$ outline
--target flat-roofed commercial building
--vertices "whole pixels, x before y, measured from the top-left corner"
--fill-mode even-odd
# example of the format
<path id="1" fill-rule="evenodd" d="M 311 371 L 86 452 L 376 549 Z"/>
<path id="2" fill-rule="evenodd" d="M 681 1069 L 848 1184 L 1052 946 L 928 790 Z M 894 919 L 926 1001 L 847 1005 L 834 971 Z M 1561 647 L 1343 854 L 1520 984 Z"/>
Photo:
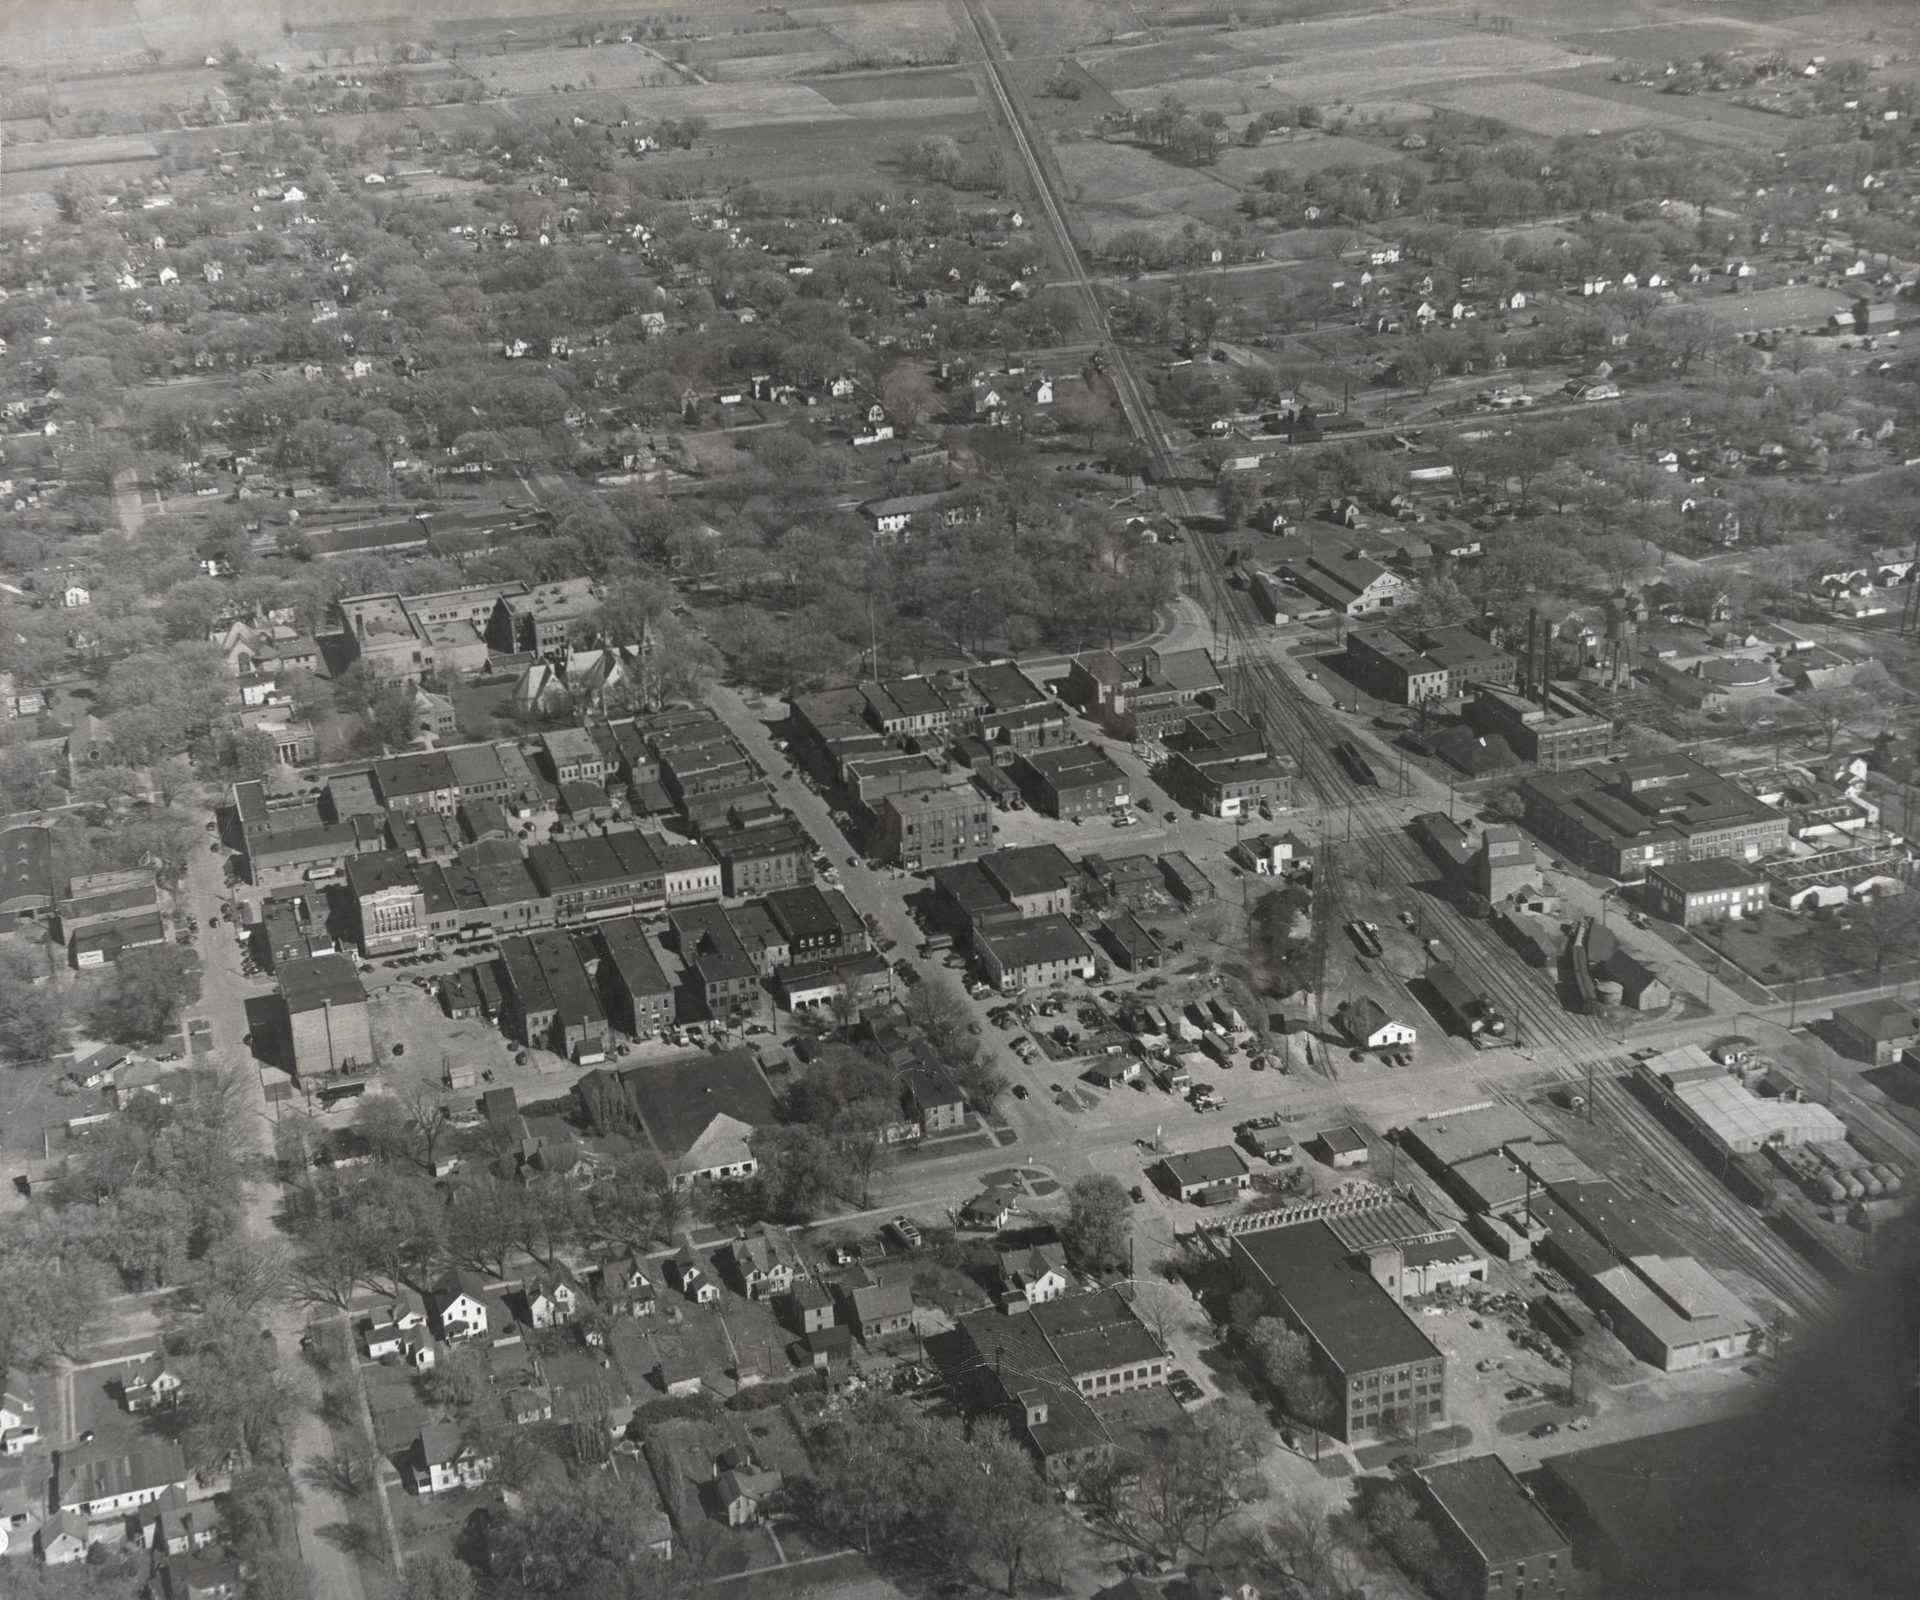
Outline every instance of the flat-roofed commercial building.
<path id="1" fill-rule="evenodd" d="M 554 906 L 554 920 L 563 924 L 594 920 L 656 909 L 666 903 L 665 874 L 651 837 L 637 829 L 627 828 L 561 839 L 534 846 L 527 854 L 528 868 Z"/>
<path id="2" fill-rule="evenodd" d="M 1550 772 L 1608 759 L 1616 750 L 1617 738 L 1613 721 L 1567 689 L 1549 688 L 1541 698 L 1526 697 L 1507 688 L 1477 681 L 1463 711 L 1467 724 L 1484 737 L 1501 737 L 1519 760 Z"/>
<path id="3" fill-rule="evenodd" d="M 1349 631 L 1345 647 L 1347 671 L 1360 685 L 1378 697 L 1403 706 L 1460 699 L 1470 684 L 1512 685 L 1516 679 L 1518 660 L 1464 625 L 1451 625 L 1424 629 L 1381 627 Z"/>
<path id="4" fill-rule="evenodd" d="M 1788 815 L 1752 797 L 1730 780 L 1685 755 L 1670 753 L 1598 768 L 1584 767 L 1522 780 L 1526 826 L 1543 839 L 1603 875 L 1628 880 L 1643 878 L 1650 867 L 1727 856 L 1751 861 L 1787 845 Z"/>
<path id="5" fill-rule="evenodd" d="M 1326 1430 L 1350 1445 L 1390 1435 L 1412 1437 L 1443 1424 L 1446 1416 L 1446 1358 L 1399 1305 L 1397 1292 L 1376 1279 L 1327 1223 L 1316 1220 L 1231 1236 L 1230 1249 L 1235 1285 L 1263 1296 L 1270 1308 L 1309 1341 L 1314 1366 L 1330 1384 L 1336 1402 Z"/>
<path id="6" fill-rule="evenodd" d="M 873 850 L 877 860 L 918 871 L 970 858 L 992 845 L 992 808 L 982 791 L 969 780 L 961 783 L 882 795 L 873 806 L 876 823 Z"/>
<path id="7" fill-rule="evenodd" d="M 504 979 L 505 1025 L 528 1047 L 547 1049 L 586 1065 L 605 1059 L 607 1017 L 573 936 L 557 930 L 539 930 L 524 936 L 501 941 L 499 965 Z"/>
<path id="8" fill-rule="evenodd" d="M 1010 770 L 1033 806 L 1045 814 L 1062 820 L 1097 815 L 1129 802 L 1130 790 L 1126 775 L 1098 746 L 1083 744 L 1046 750 L 1018 752 Z"/>
<path id="9" fill-rule="evenodd" d="M 977 928 L 973 942 L 987 981 L 1004 990 L 1052 986 L 1073 978 L 1092 979 L 1097 968 L 1094 952 L 1082 934 L 1065 915 L 1050 915 Z"/>
<path id="10" fill-rule="evenodd" d="M 1441 1543 L 1460 1577 L 1452 1592 L 1463 1600 L 1548 1600 L 1563 1594 L 1572 1574 L 1571 1542 L 1498 1456 L 1487 1454 L 1420 1470 L 1414 1475 Z"/>
<path id="11" fill-rule="evenodd" d="M 426 902 L 413 865 L 400 850 L 386 850 L 348 860 L 346 878 L 355 909 L 355 924 L 362 953 L 368 958 L 415 949 L 427 934 Z"/>
<path id="12" fill-rule="evenodd" d="M 1689 927 L 1751 917 L 1766 909 L 1769 893 L 1768 880 L 1756 871 L 1733 859 L 1717 857 L 1703 860 L 1678 862 L 1648 867 L 1645 892 L 1650 910 L 1665 920 Z"/>
<path id="13" fill-rule="evenodd" d="M 635 918 L 615 918 L 599 923 L 592 932 L 599 958 L 598 984 L 611 1022 L 633 1037 L 670 1025 L 674 1017 L 674 991 L 651 940 Z"/>
<path id="14" fill-rule="evenodd" d="M 288 1032 L 293 1076 L 309 1083 L 345 1073 L 372 1071 L 375 1061 L 367 996 L 353 961 L 341 955 L 295 958 L 284 963 L 277 974 L 277 989 Z"/>

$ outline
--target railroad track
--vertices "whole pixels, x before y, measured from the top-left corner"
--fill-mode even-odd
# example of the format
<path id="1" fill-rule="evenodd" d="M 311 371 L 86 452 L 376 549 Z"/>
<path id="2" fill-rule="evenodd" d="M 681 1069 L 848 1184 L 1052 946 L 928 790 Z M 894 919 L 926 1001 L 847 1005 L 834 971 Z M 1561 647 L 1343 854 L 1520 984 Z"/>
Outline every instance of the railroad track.
<path id="1" fill-rule="evenodd" d="M 1667 1129 L 1618 1082 L 1618 1046 L 1588 1017 L 1567 1015 L 1557 997 L 1515 964 L 1496 931 L 1445 902 L 1449 947 L 1465 956 L 1465 970 L 1528 1031 L 1526 1036 L 1559 1054 L 1549 1069 L 1560 1079 L 1585 1086 L 1590 1075 L 1595 1104 L 1674 1192 L 1716 1224 L 1717 1232 L 1758 1280 L 1803 1312 L 1820 1313 L 1832 1300 L 1827 1282 L 1748 1208 L 1698 1165 Z M 1354 781 L 1332 753 L 1333 746 L 1352 735 L 1305 695 L 1261 647 L 1227 577 L 1219 551 L 1203 537 L 1191 543 L 1268 735 L 1293 757 L 1325 814 L 1336 805 L 1349 808 L 1362 844 L 1374 844 L 1414 881 L 1431 873 L 1432 864 L 1407 834 L 1386 795 Z M 953 8 L 964 21 L 963 48 L 978 67 L 1028 173 L 1036 203 L 1051 229 L 1069 284 L 1082 299 L 1129 429 L 1146 449 L 1168 509 L 1185 518 L 1197 509 L 1179 478 L 1176 461 L 1125 351 L 1115 339 L 1094 279 L 1087 269 L 1018 100 L 1005 81 L 1001 53 L 976 0 L 953 0 Z"/>

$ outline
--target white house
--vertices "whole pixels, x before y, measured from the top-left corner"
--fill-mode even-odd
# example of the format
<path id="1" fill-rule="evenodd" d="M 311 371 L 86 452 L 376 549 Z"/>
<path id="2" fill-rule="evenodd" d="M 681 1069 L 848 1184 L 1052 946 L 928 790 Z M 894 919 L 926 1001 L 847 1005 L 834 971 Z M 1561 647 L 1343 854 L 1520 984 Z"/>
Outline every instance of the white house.
<path id="1" fill-rule="evenodd" d="M 537 1280 L 527 1287 L 526 1298 L 531 1326 L 542 1330 L 572 1323 L 578 1317 L 581 1297 L 577 1287 L 565 1278 Z"/>
<path id="2" fill-rule="evenodd" d="M 1062 1298 L 1073 1289 L 1073 1281 L 1066 1269 L 1064 1256 L 1056 1243 L 998 1252 L 999 1273 L 1005 1290 L 1004 1298 L 1014 1309 L 1047 1303 Z"/>
<path id="3" fill-rule="evenodd" d="M 161 1360 L 155 1359 L 129 1369 L 122 1377 L 120 1386 L 123 1403 L 129 1412 L 137 1413 L 168 1407 L 175 1403 L 183 1384 L 182 1379 Z"/>
<path id="4" fill-rule="evenodd" d="M 429 1319 L 435 1333 L 443 1339 L 456 1340 L 483 1337 L 489 1332 L 492 1317 L 485 1295 L 485 1286 L 478 1277 L 465 1269 L 455 1269 L 445 1274 L 434 1286 L 428 1298 Z"/>
<path id="5" fill-rule="evenodd" d="M 434 1494 L 462 1488 L 478 1488 L 490 1479 L 494 1461 L 463 1438 L 457 1426 L 449 1423 L 436 1423 L 423 1428 L 415 1444 L 411 1463 L 413 1484 L 416 1494 Z"/>
<path id="6" fill-rule="evenodd" d="M 91 594 L 88 588 L 77 583 L 66 586 L 62 594 L 62 605 L 68 609 L 75 609 L 89 606 L 91 602 Z"/>
<path id="7" fill-rule="evenodd" d="M 665 1263 L 665 1269 L 674 1285 L 686 1298 L 697 1304 L 711 1304 L 719 1298 L 719 1289 L 691 1245 L 686 1245 Z"/>

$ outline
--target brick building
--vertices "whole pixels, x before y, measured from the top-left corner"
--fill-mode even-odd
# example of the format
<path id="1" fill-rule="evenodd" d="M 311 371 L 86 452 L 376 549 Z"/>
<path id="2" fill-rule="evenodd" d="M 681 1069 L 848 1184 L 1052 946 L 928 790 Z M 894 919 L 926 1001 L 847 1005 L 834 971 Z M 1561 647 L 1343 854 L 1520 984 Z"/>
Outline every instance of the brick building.
<path id="1" fill-rule="evenodd" d="M 1473 684 L 1511 685 L 1516 679 L 1518 660 L 1462 624 L 1422 629 L 1368 628 L 1351 630 L 1345 638 L 1346 671 L 1369 693 L 1398 705 L 1413 706 L 1432 701 L 1455 701 Z"/>

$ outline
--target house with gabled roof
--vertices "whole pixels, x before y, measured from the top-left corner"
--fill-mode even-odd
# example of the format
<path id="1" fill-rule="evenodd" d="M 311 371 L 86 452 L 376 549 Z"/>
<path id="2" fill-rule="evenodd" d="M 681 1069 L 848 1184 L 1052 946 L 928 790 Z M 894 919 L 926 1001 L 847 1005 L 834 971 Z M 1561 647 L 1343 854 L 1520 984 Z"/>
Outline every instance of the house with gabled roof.
<path id="1" fill-rule="evenodd" d="M 171 1406 L 176 1403 L 183 1384 L 179 1375 L 170 1368 L 164 1358 L 157 1358 L 134 1365 L 122 1374 L 118 1385 L 125 1410 L 136 1414 Z"/>
<path id="2" fill-rule="evenodd" d="M 862 1340 L 870 1345 L 911 1331 L 913 1306 L 911 1290 L 903 1280 L 857 1286 L 845 1298 L 851 1324 Z"/>
<path id="3" fill-rule="evenodd" d="M 602 1268 L 602 1291 L 613 1313 L 639 1317 L 652 1315 L 657 1307 L 657 1294 L 649 1262 L 636 1250 L 630 1249 L 626 1255 L 606 1261 Z"/>
<path id="4" fill-rule="evenodd" d="M 491 1476 L 495 1460 L 465 1438 L 456 1423 L 438 1422 L 424 1427 L 415 1441 L 409 1462 L 412 1485 L 417 1494 L 425 1495 L 483 1486 Z"/>
<path id="5" fill-rule="evenodd" d="M 464 1267 L 455 1267 L 444 1274 L 427 1292 L 426 1307 L 430 1326 L 438 1337 L 450 1341 L 485 1337 L 502 1329 L 508 1320 L 497 1290 L 478 1274 Z"/>
<path id="6" fill-rule="evenodd" d="M 62 1511 L 49 1516 L 33 1534 L 34 1551 L 47 1566 L 63 1565 L 84 1560 L 88 1552 L 87 1525 L 84 1517 Z"/>
<path id="7" fill-rule="evenodd" d="M 682 1246 L 664 1265 L 670 1282 L 689 1300 L 697 1304 L 710 1304 L 718 1300 L 720 1291 L 705 1261 L 690 1243 Z"/>
<path id="8" fill-rule="evenodd" d="M 210 1503 L 192 1501 L 183 1489 L 169 1488 L 157 1499 L 140 1509 L 129 1518 L 128 1539 L 156 1553 L 171 1556 L 191 1554 L 212 1544 L 219 1534 L 219 1517 Z"/>
<path id="9" fill-rule="evenodd" d="M 572 1323 L 578 1316 L 585 1298 L 579 1286 L 565 1272 L 532 1279 L 522 1290 L 529 1325 L 538 1331 Z"/>
<path id="10" fill-rule="evenodd" d="M 1057 1242 L 1045 1242 L 997 1251 L 997 1265 L 1001 1286 L 999 1301 L 1003 1310 L 1010 1312 L 1024 1311 L 1035 1305 L 1060 1299 L 1073 1288 L 1073 1280 L 1067 1268 L 1064 1247 Z"/>
<path id="11" fill-rule="evenodd" d="M 802 1257 L 787 1230 L 775 1224 L 760 1222 L 718 1247 L 715 1254 L 728 1274 L 752 1300 L 767 1300 L 788 1292 L 803 1269 Z"/>

